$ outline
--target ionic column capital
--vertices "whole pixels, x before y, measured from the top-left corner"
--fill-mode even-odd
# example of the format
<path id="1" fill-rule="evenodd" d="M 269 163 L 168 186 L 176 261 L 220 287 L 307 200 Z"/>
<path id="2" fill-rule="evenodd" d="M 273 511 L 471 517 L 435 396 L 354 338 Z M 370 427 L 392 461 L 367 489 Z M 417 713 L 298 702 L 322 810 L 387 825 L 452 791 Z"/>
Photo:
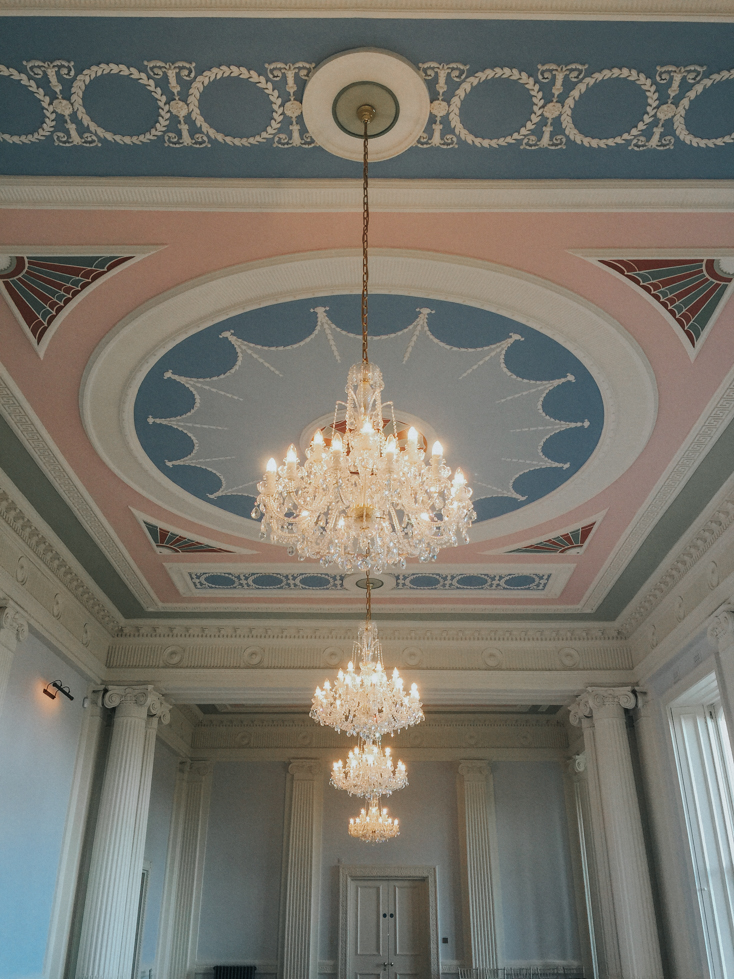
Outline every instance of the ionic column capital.
<path id="1" fill-rule="evenodd" d="M 577 726 L 581 725 L 583 718 L 610 718 L 623 716 L 623 709 L 633 709 L 637 704 L 637 698 L 635 690 L 630 687 L 590 687 L 569 707 L 571 723 Z"/>
<path id="2" fill-rule="evenodd" d="M 569 775 L 573 778 L 577 778 L 585 773 L 587 768 L 587 757 L 585 751 L 574 755 L 567 761 L 567 768 Z"/>
<path id="3" fill-rule="evenodd" d="M 291 759 L 288 771 L 296 781 L 315 781 L 320 777 L 321 771 L 321 764 L 319 760 L 314 758 L 306 759 Z"/>
<path id="4" fill-rule="evenodd" d="M 458 772 L 463 778 L 465 782 L 477 782 L 486 783 L 489 775 L 489 766 L 487 762 L 480 760 L 462 760 L 458 767 Z"/>
<path id="5" fill-rule="evenodd" d="M 713 615 L 707 630 L 707 634 L 708 638 L 713 645 L 717 647 L 719 652 L 722 653 L 734 647 L 734 608 L 730 605 L 725 605 L 720 608 Z"/>
<path id="6" fill-rule="evenodd" d="M 116 710 L 118 716 L 125 716 L 138 717 L 144 719 L 148 717 L 157 717 L 160 723 L 167 724 L 170 719 L 171 705 L 166 702 L 161 694 L 151 685 L 140 685 L 138 686 L 112 686 L 107 688 L 103 700 L 104 706 Z"/>
<path id="7" fill-rule="evenodd" d="M 0 642 L 13 652 L 18 641 L 24 641 L 28 635 L 28 623 L 25 616 L 17 605 L 7 598 L 0 598 Z"/>

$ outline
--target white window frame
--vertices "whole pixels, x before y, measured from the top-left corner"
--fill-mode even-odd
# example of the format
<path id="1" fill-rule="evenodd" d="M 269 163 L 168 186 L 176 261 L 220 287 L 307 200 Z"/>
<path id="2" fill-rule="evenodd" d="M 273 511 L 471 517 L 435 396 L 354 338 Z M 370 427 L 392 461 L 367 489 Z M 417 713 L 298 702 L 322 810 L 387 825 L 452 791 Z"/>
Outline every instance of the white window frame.
<path id="1" fill-rule="evenodd" d="M 691 854 L 707 959 L 711 979 L 734 979 L 734 762 L 715 675 L 710 674 L 672 701 L 669 708 L 673 745 Z"/>

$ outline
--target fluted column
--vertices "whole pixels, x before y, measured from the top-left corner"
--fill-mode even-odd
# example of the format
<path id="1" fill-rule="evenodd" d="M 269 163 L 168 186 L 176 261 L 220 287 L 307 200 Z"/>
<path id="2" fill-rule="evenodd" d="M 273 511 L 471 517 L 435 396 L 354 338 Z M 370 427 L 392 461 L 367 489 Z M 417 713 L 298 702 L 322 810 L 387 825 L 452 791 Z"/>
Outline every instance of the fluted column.
<path id="1" fill-rule="evenodd" d="M 595 688 L 587 690 L 571 708 L 571 721 L 578 724 L 582 716 L 593 716 L 594 724 L 597 768 L 609 857 L 609 865 L 619 946 L 622 979 L 662 979 L 663 975 L 650 879 L 639 807 L 626 728 L 625 708 L 632 709 L 636 704 L 636 694 L 629 688 Z"/>
<path id="2" fill-rule="evenodd" d="M 135 935 L 135 916 L 130 909 L 137 906 L 152 767 L 150 753 L 158 718 L 167 723 L 169 708 L 152 686 L 109 687 L 104 696 L 104 706 L 115 709 L 115 713 L 94 841 L 77 964 L 77 979 L 129 979 L 133 960 Z"/>
<path id="3" fill-rule="evenodd" d="M 712 618 L 708 628 L 708 637 L 717 650 L 716 665 L 717 681 L 730 741 L 734 752 L 734 607 L 727 605 L 717 611 Z"/>
<path id="4" fill-rule="evenodd" d="M 609 864 L 609 855 L 604 818 L 604 812 L 599 779 L 593 718 L 581 715 L 579 720 L 583 731 L 584 741 L 585 801 L 588 807 L 581 810 L 588 818 L 587 835 L 589 839 L 591 885 L 592 889 L 592 907 L 595 913 L 594 928 L 597 957 L 601 979 L 617 979 L 621 974 L 621 968 L 617 927 Z"/>
<path id="5" fill-rule="evenodd" d="M 8 599 L 0 599 L 0 714 L 2 711 L 16 647 L 18 642 L 26 639 L 28 634 L 28 625 L 27 621 L 18 607 Z"/>
<path id="6" fill-rule="evenodd" d="M 211 783 L 211 763 L 204 761 L 181 761 L 177 778 L 166 865 L 166 873 L 161 915 L 158 961 L 155 973 L 158 979 L 186 979 L 187 972 L 194 959 L 198 932 L 198 913 Z"/>
<path id="7" fill-rule="evenodd" d="M 498 964 L 498 947 L 493 882 L 492 839 L 490 816 L 491 770 L 485 761 L 467 760 L 460 762 L 458 769 L 458 783 L 460 834 L 462 846 L 462 867 L 464 880 L 465 928 L 465 957 L 473 968 L 496 968 Z"/>
<path id="8" fill-rule="evenodd" d="M 321 827 L 321 802 L 322 790 L 320 761 L 313 759 L 293 759 L 289 767 L 290 783 L 289 787 L 290 805 L 287 832 L 283 941 L 281 954 L 282 966 L 281 979 L 317 979 L 318 922 L 318 897 Z"/>

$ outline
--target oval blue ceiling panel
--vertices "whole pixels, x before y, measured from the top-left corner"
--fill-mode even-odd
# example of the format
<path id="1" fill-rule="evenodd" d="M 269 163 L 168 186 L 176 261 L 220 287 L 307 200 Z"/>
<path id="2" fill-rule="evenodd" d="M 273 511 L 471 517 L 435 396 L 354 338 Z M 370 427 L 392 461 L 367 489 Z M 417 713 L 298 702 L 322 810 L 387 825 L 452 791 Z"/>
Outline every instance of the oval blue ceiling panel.
<path id="1" fill-rule="evenodd" d="M 422 420 L 429 435 L 440 438 L 448 464 L 468 473 L 479 522 L 492 519 L 541 499 L 573 477 L 591 456 L 603 431 L 604 411 L 600 390 L 587 367 L 561 343 L 517 321 L 469 305 L 404 296 L 375 295 L 370 298 L 370 359 L 381 368 L 385 379 L 384 402 L 393 400 L 395 419 Z M 348 368 L 360 358 L 359 296 L 343 295 L 280 303 L 248 311 L 196 332 L 169 349 L 144 376 L 135 399 L 135 430 L 144 452 L 159 471 L 192 496 L 248 520 L 268 456 L 283 457 L 288 446 L 333 412 L 335 401 L 343 399 Z"/>

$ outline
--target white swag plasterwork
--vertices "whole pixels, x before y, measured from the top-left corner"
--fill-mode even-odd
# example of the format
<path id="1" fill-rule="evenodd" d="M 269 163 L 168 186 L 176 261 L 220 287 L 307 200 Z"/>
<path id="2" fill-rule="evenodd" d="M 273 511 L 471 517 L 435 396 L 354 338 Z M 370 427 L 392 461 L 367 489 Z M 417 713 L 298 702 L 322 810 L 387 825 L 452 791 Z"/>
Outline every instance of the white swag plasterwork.
<path id="1" fill-rule="evenodd" d="M 316 65 L 308 61 L 267 63 L 263 73 L 242 66 L 224 65 L 210 68 L 197 75 L 195 62 L 150 60 L 143 63 L 147 70 L 116 63 L 99 63 L 78 72 L 73 61 L 33 59 L 23 62 L 26 72 L 0 64 L 0 76 L 19 82 L 40 101 L 44 120 L 35 131 L 24 134 L 0 133 L 0 140 L 16 144 L 38 143 L 52 134 L 56 147 L 100 147 L 104 140 L 126 145 L 141 145 L 163 136 L 165 147 L 209 148 L 214 141 L 239 148 L 270 142 L 277 148 L 310 148 L 317 145 L 310 133 L 301 129 L 302 104 L 297 96 Z M 483 148 L 501 148 L 517 142 L 526 150 L 565 149 L 569 141 L 593 149 L 625 144 L 632 150 L 669 150 L 679 141 L 696 148 L 722 147 L 734 141 L 734 133 L 712 138 L 696 136 L 687 129 L 686 114 L 693 100 L 712 86 L 734 78 L 734 68 L 705 75 L 706 65 L 658 65 L 654 80 L 633 67 L 610 67 L 587 74 L 587 63 L 539 64 L 536 77 L 514 67 L 490 67 L 468 75 L 469 64 L 425 61 L 418 67 L 435 96 L 430 106 L 432 119 L 415 144 L 418 148 L 456 149 L 461 141 Z M 148 131 L 135 135 L 114 134 L 92 119 L 83 102 L 87 86 L 101 75 L 120 75 L 136 81 L 149 91 L 157 106 L 157 120 Z M 271 102 L 271 119 L 263 131 L 245 137 L 220 133 L 204 119 L 199 102 L 203 90 L 220 79 L 237 77 L 255 84 Z M 517 82 L 527 90 L 532 104 L 530 118 L 513 133 L 490 138 L 472 134 L 461 119 L 463 101 L 474 88 L 495 78 Z M 628 132 L 593 138 L 580 132 L 574 121 L 574 110 L 589 88 L 610 79 L 626 80 L 643 91 L 647 103 L 642 117 Z M 448 102 L 445 97 L 450 86 L 456 89 Z M 289 132 L 281 132 L 287 116 Z M 447 121 L 452 131 L 444 132 Z"/>

